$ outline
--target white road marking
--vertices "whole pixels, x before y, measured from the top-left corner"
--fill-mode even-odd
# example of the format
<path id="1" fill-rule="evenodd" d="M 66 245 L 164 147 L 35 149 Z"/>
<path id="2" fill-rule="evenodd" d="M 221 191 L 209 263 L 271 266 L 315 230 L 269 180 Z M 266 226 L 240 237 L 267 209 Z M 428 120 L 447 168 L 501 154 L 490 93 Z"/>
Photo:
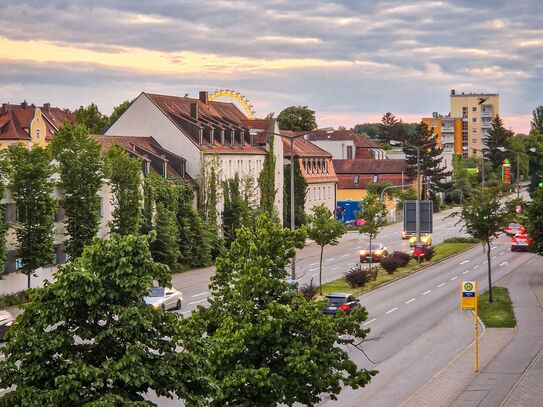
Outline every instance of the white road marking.
<path id="1" fill-rule="evenodd" d="M 367 325 L 370 324 L 370 323 L 375 321 L 377 319 L 375 318 L 372 319 L 364 323 L 363 325 Z"/>
<path id="2" fill-rule="evenodd" d="M 496 258 L 496 256 L 494 256 L 490 259 L 492 260 Z"/>
<path id="3" fill-rule="evenodd" d="M 442 283 L 437 286 L 438 288 L 443 286 L 447 283 Z"/>
<path id="4" fill-rule="evenodd" d="M 335 259 L 336 258 L 333 258 L 326 260 L 326 262 L 334 261 Z"/>
<path id="5" fill-rule="evenodd" d="M 331 269 L 332 271 L 335 270 L 339 269 L 341 267 L 337 266 L 339 267 L 335 267 Z"/>
<path id="6" fill-rule="evenodd" d="M 499 255 L 504 254 L 504 251 L 503 251 L 499 253 Z"/>
<path id="7" fill-rule="evenodd" d="M 207 300 L 208 299 L 204 299 L 202 300 L 196 301 L 186 304 L 188 305 L 192 305 L 197 304 L 202 302 L 206 302 Z"/>
<path id="8" fill-rule="evenodd" d="M 386 312 L 386 314 L 388 314 L 392 312 L 393 312 L 399 308 L 396 307 Z"/>
<path id="9" fill-rule="evenodd" d="M 481 266 L 477 265 L 472 268 L 475 269 L 476 269 L 480 267 Z"/>
<path id="10" fill-rule="evenodd" d="M 206 295 L 209 293 L 205 292 L 204 293 L 200 293 L 198 294 L 192 295 L 193 298 L 196 297 L 204 295 Z"/>
<path id="11" fill-rule="evenodd" d="M 405 304 L 408 304 L 416 300 L 416 297 L 413 298 L 405 302 Z"/>
<path id="12" fill-rule="evenodd" d="M 308 265 L 309 267 L 318 265 L 320 263 L 313 263 Z"/>
<path id="13" fill-rule="evenodd" d="M 431 290 L 428 290 L 426 291 L 422 294 L 423 296 L 431 292 Z"/>
<path id="14" fill-rule="evenodd" d="M 497 246 L 492 246 L 490 250 L 492 251 L 493 250 L 497 248 Z"/>
<path id="15" fill-rule="evenodd" d="M 320 273 L 316 273 L 312 274 L 312 277 L 318 276 L 319 274 Z"/>
<path id="16" fill-rule="evenodd" d="M 463 275 L 467 274 L 470 270 L 467 270 L 462 273 Z"/>
<path id="17" fill-rule="evenodd" d="M 504 262 L 500 264 L 499 263 L 499 267 L 501 267 L 505 265 L 506 265 L 510 264 L 506 261 Z"/>
<path id="18" fill-rule="evenodd" d="M 458 278 L 458 276 L 455 276 L 450 279 L 452 281 Z"/>
<path id="19" fill-rule="evenodd" d="M 320 268 L 311 268 L 313 269 L 309 269 L 309 271 L 315 271 L 319 269 Z"/>
<path id="20" fill-rule="evenodd" d="M 342 257 L 346 257 L 350 255 L 346 254 L 344 255 L 340 256 Z"/>
<path id="21" fill-rule="evenodd" d="M 488 263 L 488 260 L 485 260 L 483 263 L 483 264 Z"/>
<path id="22" fill-rule="evenodd" d="M 458 264 L 462 265 L 467 263 L 471 260 L 465 260 L 461 262 Z"/>
<path id="23" fill-rule="evenodd" d="M 191 313 L 193 311 L 183 311 L 185 312 L 180 313 L 184 315 L 187 314 Z"/>

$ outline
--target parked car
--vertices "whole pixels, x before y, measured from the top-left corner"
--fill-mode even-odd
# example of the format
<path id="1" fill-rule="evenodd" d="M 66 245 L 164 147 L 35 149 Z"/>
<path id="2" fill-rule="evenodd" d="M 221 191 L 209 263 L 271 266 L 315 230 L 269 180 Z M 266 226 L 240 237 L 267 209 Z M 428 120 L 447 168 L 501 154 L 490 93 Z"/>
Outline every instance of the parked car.
<path id="1" fill-rule="evenodd" d="M 173 288 L 153 287 L 150 292 L 148 296 L 144 297 L 144 301 L 149 305 L 156 309 L 161 308 L 166 311 L 167 310 L 175 309 L 177 310 L 181 309 L 182 301 L 182 294 L 177 290 Z"/>
<path id="2" fill-rule="evenodd" d="M 512 237 L 519 233 L 525 233 L 525 229 L 524 229 L 523 225 L 516 223 L 510 223 L 504 230 L 504 231 L 508 236 L 512 236 Z"/>
<path id="3" fill-rule="evenodd" d="M 402 240 L 410 239 L 413 235 L 413 233 L 412 232 L 402 231 L 401 236 L 402 236 Z"/>
<path id="4" fill-rule="evenodd" d="M 381 260 L 381 258 L 387 257 L 389 253 L 387 248 L 381 243 L 372 243 L 370 248 L 369 244 L 364 248 L 360 250 L 360 261 L 361 263 L 365 262 L 369 262 L 369 259 L 371 255 L 372 262 L 377 262 Z"/>
<path id="5" fill-rule="evenodd" d="M 3 341 L 5 333 L 6 333 L 15 320 L 15 318 L 12 314 L 5 310 L 0 310 L 0 341 Z"/>
<path id="6" fill-rule="evenodd" d="M 349 314 L 354 308 L 360 307 L 360 300 L 356 299 L 353 295 L 345 293 L 335 293 L 325 296 L 328 300 L 328 305 L 323 309 L 323 313 L 327 315 L 335 315 L 342 310 L 345 314 Z"/>
<path id="7" fill-rule="evenodd" d="M 432 235 L 427 233 L 428 234 L 421 235 L 421 241 L 424 245 L 425 246 L 431 246 L 432 244 Z M 413 236 L 409 239 L 409 243 L 411 247 L 415 247 L 414 246 L 416 242 L 416 236 Z"/>
<path id="8" fill-rule="evenodd" d="M 512 238 L 511 247 L 511 251 L 526 251 L 528 250 L 528 246 L 532 243 L 532 239 L 527 235 L 524 233 L 518 233 Z"/>

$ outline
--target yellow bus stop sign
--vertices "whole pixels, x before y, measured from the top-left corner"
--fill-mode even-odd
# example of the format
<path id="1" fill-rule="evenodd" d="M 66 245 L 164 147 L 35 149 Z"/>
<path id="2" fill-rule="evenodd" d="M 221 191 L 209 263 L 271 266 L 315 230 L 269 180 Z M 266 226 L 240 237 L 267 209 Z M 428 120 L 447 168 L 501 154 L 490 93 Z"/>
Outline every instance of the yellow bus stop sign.
<path id="1" fill-rule="evenodd" d="M 463 281 L 461 287 L 461 310 L 475 310 L 477 305 L 477 281 Z"/>

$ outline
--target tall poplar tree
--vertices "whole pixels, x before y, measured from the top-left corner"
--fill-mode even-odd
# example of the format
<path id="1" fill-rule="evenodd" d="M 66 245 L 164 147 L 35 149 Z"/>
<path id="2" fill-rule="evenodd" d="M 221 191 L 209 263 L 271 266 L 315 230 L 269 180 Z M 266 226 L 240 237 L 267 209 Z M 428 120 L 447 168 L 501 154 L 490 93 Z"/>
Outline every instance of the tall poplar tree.
<path id="1" fill-rule="evenodd" d="M 85 246 L 91 244 L 99 229 L 100 215 L 100 198 L 97 194 L 102 185 L 104 174 L 104 167 L 100 144 L 89 133 L 86 127 L 66 122 L 59 130 L 53 139 L 51 146 L 53 156 L 58 163 L 58 171 L 60 175 L 60 185 L 63 190 L 63 197 L 61 202 L 66 218 L 66 227 L 68 234 L 68 239 L 66 243 L 66 252 L 72 257 L 80 256 Z"/>
<path id="2" fill-rule="evenodd" d="M 106 173 L 111 185 L 112 201 L 114 208 L 110 225 L 111 231 L 123 235 L 134 234 L 138 234 L 142 220 L 142 193 L 141 189 L 142 179 L 141 164 L 139 160 L 131 158 L 122 148 L 116 145 L 112 145 L 108 150 L 106 154 Z"/>
<path id="3" fill-rule="evenodd" d="M 20 271 L 28 276 L 28 287 L 30 288 L 31 276 L 37 268 L 51 263 L 55 252 L 54 243 L 53 218 L 57 205 L 53 195 L 54 185 L 51 179 L 53 172 L 53 167 L 49 150 L 38 146 L 27 148 L 20 144 L 9 146 L 7 155 L 9 170 L 9 188 L 17 206 L 18 220 L 16 228 L 17 244 L 17 256 L 21 262 Z"/>
<path id="4" fill-rule="evenodd" d="M 274 136 L 270 136 L 268 140 L 268 146 L 269 148 L 266 154 L 262 169 L 258 179 L 258 183 L 260 190 L 260 209 L 271 217 L 276 217 L 275 200 L 277 191 L 275 187 L 275 168 L 276 160 L 274 154 Z"/>
<path id="5" fill-rule="evenodd" d="M 302 226 L 306 221 L 305 206 L 307 190 L 307 183 L 301 172 L 299 165 L 294 165 L 294 175 L 295 219 L 295 226 L 298 228 Z M 286 226 L 290 226 L 291 222 L 290 199 L 290 164 L 284 166 L 284 183 L 283 206 L 283 224 Z"/>
<path id="6" fill-rule="evenodd" d="M 543 105 L 539 105 L 533 112 L 533 119 L 531 122 L 531 127 L 541 134 L 543 135 Z"/>

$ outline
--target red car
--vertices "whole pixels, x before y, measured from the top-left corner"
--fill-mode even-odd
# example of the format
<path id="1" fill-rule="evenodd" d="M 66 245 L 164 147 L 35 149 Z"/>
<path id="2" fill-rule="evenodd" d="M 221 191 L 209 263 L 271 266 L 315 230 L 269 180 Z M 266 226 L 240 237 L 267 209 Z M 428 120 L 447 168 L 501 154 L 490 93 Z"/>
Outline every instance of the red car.
<path id="1" fill-rule="evenodd" d="M 524 233 L 518 233 L 512 238 L 511 247 L 511 251 L 527 251 L 529 246 L 532 242 L 532 240 L 529 236 Z"/>
<path id="2" fill-rule="evenodd" d="M 518 234 L 524 234 L 525 232 L 523 225 L 516 223 L 512 223 L 507 226 L 509 227 L 504 228 L 504 232 L 509 236 L 514 236 Z"/>

